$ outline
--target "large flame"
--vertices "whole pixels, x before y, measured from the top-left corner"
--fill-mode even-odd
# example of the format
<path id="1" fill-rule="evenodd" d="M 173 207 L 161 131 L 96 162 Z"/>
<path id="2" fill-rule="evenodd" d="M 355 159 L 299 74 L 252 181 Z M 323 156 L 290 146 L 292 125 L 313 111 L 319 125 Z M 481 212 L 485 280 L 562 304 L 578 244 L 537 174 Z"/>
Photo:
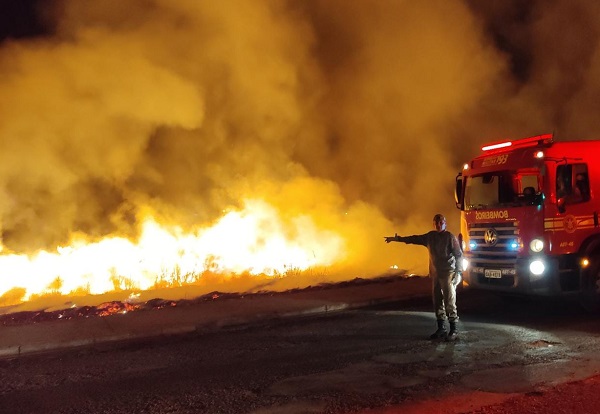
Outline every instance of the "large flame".
<path id="1" fill-rule="evenodd" d="M 344 244 L 341 237 L 326 229 L 319 229 L 309 216 L 297 216 L 285 221 L 273 206 L 258 200 L 247 200 L 242 210 L 226 212 L 220 220 L 210 227 L 188 232 L 179 227 L 161 225 L 152 217 L 145 218 L 140 238 L 135 242 L 119 237 L 110 237 L 94 243 L 76 240 L 68 246 L 59 247 L 56 252 L 42 251 L 33 256 L 10 254 L 0 256 L 0 274 L 5 275 L 0 280 L 0 296 L 5 303 L 10 300 L 27 301 L 33 297 L 50 294 L 70 295 L 95 294 L 124 290 L 146 290 L 158 287 L 171 287 L 198 282 L 206 272 L 226 276 L 245 273 L 250 275 L 283 276 L 290 272 L 301 272 L 313 267 L 329 266 L 344 256 Z"/>

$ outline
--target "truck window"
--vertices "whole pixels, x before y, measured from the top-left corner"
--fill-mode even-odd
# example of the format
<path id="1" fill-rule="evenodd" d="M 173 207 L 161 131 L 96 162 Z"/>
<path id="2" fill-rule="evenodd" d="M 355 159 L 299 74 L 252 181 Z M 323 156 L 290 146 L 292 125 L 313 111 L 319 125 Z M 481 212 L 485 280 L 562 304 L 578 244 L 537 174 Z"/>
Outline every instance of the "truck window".
<path id="1" fill-rule="evenodd" d="M 498 177 L 490 174 L 487 175 L 471 177 L 466 181 L 465 198 L 465 205 L 467 210 L 472 209 L 485 208 L 492 205 L 497 205 L 499 201 L 499 181 Z"/>
<path id="2" fill-rule="evenodd" d="M 588 172 L 587 165 L 582 163 L 578 163 L 576 164 L 566 164 L 557 166 L 556 175 L 556 189 L 557 199 L 559 200 L 563 199 L 565 205 L 574 204 L 585 202 L 590 199 L 590 188 L 588 178 Z"/>
<path id="3" fill-rule="evenodd" d="M 468 177 L 466 179 L 464 204 L 466 210 L 487 209 L 505 206 L 510 206 L 514 207 L 540 204 L 542 198 L 539 194 L 538 173 L 530 173 L 524 174 L 517 171 L 505 171 L 507 170 Z"/>
<path id="4" fill-rule="evenodd" d="M 521 198 L 526 204 L 531 205 L 536 204 L 537 199 L 536 196 L 539 192 L 538 175 L 520 175 L 520 183 L 518 183 L 520 190 Z"/>
<path id="5" fill-rule="evenodd" d="M 537 194 L 538 189 L 538 176 L 536 175 L 523 175 L 521 178 L 521 186 L 522 192 L 526 192 L 525 189 L 529 188 L 533 188 Z"/>

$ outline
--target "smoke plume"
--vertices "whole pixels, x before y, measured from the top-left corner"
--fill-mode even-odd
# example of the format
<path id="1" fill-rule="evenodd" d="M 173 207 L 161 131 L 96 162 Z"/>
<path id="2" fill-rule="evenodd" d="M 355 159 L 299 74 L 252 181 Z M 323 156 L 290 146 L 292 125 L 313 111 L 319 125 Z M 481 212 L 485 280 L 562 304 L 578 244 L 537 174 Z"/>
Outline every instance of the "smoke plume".
<path id="1" fill-rule="evenodd" d="M 427 268 L 424 248 L 382 244 L 385 235 L 429 232 L 434 213 L 446 213 L 451 231 L 458 232 L 458 215 L 453 202 L 454 178 L 462 163 L 477 152 L 482 142 L 554 132 L 561 139 L 592 139 L 599 128 L 597 94 L 600 87 L 599 4 L 590 0 L 574 0 L 485 2 L 453 0 L 418 2 L 387 0 L 266 1 L 66 0 L 39 2 L 39 14 L 49 22 L 47 32 L 38 37 L 6 38 L 0 45 L 0 228 L 4 250 L 23 254 L 67 244 L 75 234 L 94 241 L 113 234 L 136 238 L 142 213 L 150 208 L 161 220 L 192 229 L 207 225 L 248 198 L 262 199 L 277 207 L 284 217 L 310 216 L 321 226 L 344 236 L 349 250 L 345 276 L 374 275 L 392 264 L 419 272 Z"/>

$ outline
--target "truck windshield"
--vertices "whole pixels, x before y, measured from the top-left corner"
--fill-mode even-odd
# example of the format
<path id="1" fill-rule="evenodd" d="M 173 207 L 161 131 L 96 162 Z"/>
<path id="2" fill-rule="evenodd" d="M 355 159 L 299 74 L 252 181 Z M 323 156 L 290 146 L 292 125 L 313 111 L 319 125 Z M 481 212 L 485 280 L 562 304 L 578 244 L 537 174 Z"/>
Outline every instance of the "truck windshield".
<path id="1" fill-rule="evenodd" d="M 541 204 L 543 198 L 540 189 L 538 177 L 538 173 L 522 173 L 515 171 L 500 171 L 489 173 L 467 177 L 466 183 L 464 204 L 466 210 L 486 209 L 500 207 L 514 207 Z"/>

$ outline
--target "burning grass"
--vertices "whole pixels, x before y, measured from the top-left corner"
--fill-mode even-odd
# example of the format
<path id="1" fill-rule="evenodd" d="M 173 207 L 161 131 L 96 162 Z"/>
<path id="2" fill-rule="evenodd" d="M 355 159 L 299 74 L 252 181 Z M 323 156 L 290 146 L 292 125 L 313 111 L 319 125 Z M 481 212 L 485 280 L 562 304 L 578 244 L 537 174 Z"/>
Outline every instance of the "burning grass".
<path id="1" fill-rule="evenodd" d="M 73 304 L 68 308 L 56 310 L 47 309 L 32 311 L 21 311 L 6 313 L 0 316 L 0 326 L 10 326 L 41 323 L 59 320 L 71 320 L 80 318 L 107 317 L 131 312 L 148 311 L 158 311 L 166 308 L 192 306 L 207 302 L 235 299 L 240 300 L 254 297 L 280 295 L 287 295 L 300 292 L 367 285 L 374 283 L 385 283 L 406 277 L 403 273 L 378 277 L 370 279 L 358 278 L 346 281 L 321 283 L 302 288 L 295 288 L 282 291 L 276 291 L 262 290 L 254 292 L 236 293 L 230 293 L 218 291 L 212 291 L 191 299 L 183 299 L 175 300 L 159 298 L 154 298 L 146 301 L 140 300 L 140 294 L 130 293 L 126 299 L 121 301 L 117 300 L 107 301 L 95 306 L 77 306 Z"/>

